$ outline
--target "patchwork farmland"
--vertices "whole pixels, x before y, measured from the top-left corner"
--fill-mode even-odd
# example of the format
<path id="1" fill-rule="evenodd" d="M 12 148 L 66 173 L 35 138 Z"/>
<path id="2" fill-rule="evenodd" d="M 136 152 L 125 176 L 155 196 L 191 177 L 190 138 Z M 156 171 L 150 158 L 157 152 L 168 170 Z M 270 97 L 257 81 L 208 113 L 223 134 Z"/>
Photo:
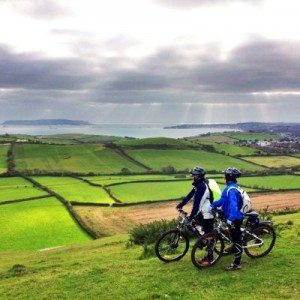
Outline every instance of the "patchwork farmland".
<path id="1" fill-rule="evenodd" d="M 154 219 L 175 217 L 173 206 L 191 189 L 191 180 L 188 173 L 190 168 L 199 164 L 208 171 L 207 177 L 215 179 L 221 188 L 225 187 L 221 172 L 230 165 L 240 169 L 244 174 L 239 183 L 252 195 L 253 199 L 269 199 L 256 202 L 257 208 L 282 209 L 286 207 L 299 208 L 299 204 L 296 200 L 300 189 L 299 178 L 300 159 L 297 153 L 291 156 L 274 153 L 270 156 L 262 150 L 249 146 L 240 146 L 236 144 L 237 138 L 246 138 L 243 134 L 220 135 L 179 140 L 166 138 L 148 139 L 129 139 L 107 138 L 79 135 L 47 137 L 33 137 L 26 142 L 16 143 L 17 137 L 10 136 L 9 142 L 0 146 L 0 170 L 2 174 L 0 178 L 0 210 L 2 221 L 14 226 L 16 240 L 6 238 L 6 242 L 0 245 L 0 250 L 51 247 L 82 241 L 126 231 L 139 221 L 146 223 Z M 44 236 L 32 229 L 39 226 L 38 221 L 49 229 Z M 40 243 L 28 245 L 23 236 L 28 236 L 28 241 L 36 236 Z M 55 214 L 64 221 L 66 225 L 59 225 Z M 254 140 L 257 135 L 245 135 Z M 286 195 L 290 195 L 290 201 L 286 201 Z M 258 135 L 261 139 L 269 136 Z M 78 239 L 74 233 L 78 231 Z M 42 214 L 45 209 L 48 214 Z M 48 238 L 55 235 L 55 239 Z"/>

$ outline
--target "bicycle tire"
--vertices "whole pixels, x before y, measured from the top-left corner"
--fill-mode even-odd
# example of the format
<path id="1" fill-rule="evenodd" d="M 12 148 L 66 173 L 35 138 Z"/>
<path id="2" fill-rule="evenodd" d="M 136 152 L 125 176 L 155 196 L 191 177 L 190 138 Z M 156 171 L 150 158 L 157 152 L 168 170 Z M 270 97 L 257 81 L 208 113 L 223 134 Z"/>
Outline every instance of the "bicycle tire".
<path id="1" fill-rule="evenodd" d="M 199 238 L 198 240 L 193 247 L 191 253 L 191 258 L 192 262 L 197 268 L 202 269 L 210 267 L 214 265 L 221 257 L 224 250 L 224 242 L 222 238 L 218 235 L 216 235 L 213 233 L 208 233 Z M 205 258 L 209 256 L 209 251 L 211 251 L 212 249 L 212 256 L 213 256 L 212 260 L 202 260 Z"/>
<path id="2" fill-rule="evenodd" d="M 252 236 L 253 235 L 248 234 L 245 236 L 244 241 L 245 248 L 244 250 L 247 256 L 251 258 L 258 258 L 266 256 L 272 249 L 274 246 L 276 239 L 276 234 L 274 230 L 270 225 L 266 224 L 260 224 L 252 229 L 250 232 L 251 233 L 255 235 L 259 238 L 263 240 L 263 244 L 261 246 L 259 242 L 259 241 Z M 258 246 L 255 245 L 258 244 Z"/>
<path id="3" fill-rule="evenodd" d="M 189 248 L 189 239 L 187 235 L 183 232 L 182 232 L 177 229 L 173 229 L 166 232 L 161 235 L 158 239 L 155 244 L 155 252 L 157 257 L 161 260 L 165 262 L 168 262 L 177 261 L 184 257 L 187 252 Z"/>

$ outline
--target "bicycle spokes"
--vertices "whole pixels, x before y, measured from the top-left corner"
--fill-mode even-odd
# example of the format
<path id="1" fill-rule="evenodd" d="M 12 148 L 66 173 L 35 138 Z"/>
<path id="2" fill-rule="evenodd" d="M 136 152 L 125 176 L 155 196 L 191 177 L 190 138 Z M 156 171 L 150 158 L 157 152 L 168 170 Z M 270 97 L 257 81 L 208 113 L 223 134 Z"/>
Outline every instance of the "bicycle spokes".
<path id="1" fill-rule="evenodd" d="M 192 250 L 191 257 L 193 263 L 196 267 L 200 268 L 204 268 L 209 267 L 216 263 L 219 259 L 221 257 L 224 246 L 223 240 L 220 237 L 209 234 L 206 234 L 197 241 Z"/>
<path id="2" fill-rule="evenodd" d="M 275 243 L 276 237 L 274 230 L 271 226 L 264 224 L 262 224 L 255 228 L 250 232 L 246 235 L 244 243 L 245 243 L 245 252 L 249 257 L 253 258 L 262 257 L 268 254 L 272 249 Z"/>
<path id="3" fill-rule="evenodd" d="M 189 247 L 189 241 L 186 235 L 181 232 L 177 230 L 172 230 L 163 234 L 158 240 L 155 245 L 155 251 L 158 258 L 165 262 L 168 262 L 178 260 L 182 258 L 186 253 Z"/>

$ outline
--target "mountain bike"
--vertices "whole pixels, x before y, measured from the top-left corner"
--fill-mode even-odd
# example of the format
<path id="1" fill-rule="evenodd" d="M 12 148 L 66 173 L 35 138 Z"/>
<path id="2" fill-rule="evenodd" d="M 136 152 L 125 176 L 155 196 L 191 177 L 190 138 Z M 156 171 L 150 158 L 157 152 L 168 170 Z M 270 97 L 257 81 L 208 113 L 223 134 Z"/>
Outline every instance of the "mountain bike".
<path id="1" fill-rule="evenodd" d="M 199 225 L 198 223 L 194 221 L 190 222 L 188 219 L 188 214 L 181 209 L 178 210 L 180 218 L 178 224 L 176 228 L 165 232 L 159 237 L 155 244 L 155 252 L 158 258 L 164 262 L 168 262 L 177 261 L 184 257 L 187 252 L 189 248 L 190 242 L 189 237 L 187 233 L 184 229 L 186 228 L 192 232 L 193 232 L 197 239 L 202 236 L 201 229 L 197 229 Z"/>
<path id="2" fill-rule="evenodd" d="M 210 267 L 216 263 L 224 254 L 224 250 L 225 244 L 232 245 L 232 241 L 229 232 L 228 226 L 224 217 L 220 210 L 216 214 L 216 224 L 213 231 L 202 236 L 195 244 L 191 252 L 191 259 L 194 265 L 199 269 Z M 259 258 L 267 255 L 273 249 L 276 239 L 276 234 L 272 226 L 270 221 L 261 221 L 257 212 L 253 211 L 245 214 L 246 220 L 241 228 L 242 240 L 242 247 L 247 256 L 251 258 Z M 203 258 L 208 256 L 208 254 L 212 254 L 212 260 L 202 260 Z"/>

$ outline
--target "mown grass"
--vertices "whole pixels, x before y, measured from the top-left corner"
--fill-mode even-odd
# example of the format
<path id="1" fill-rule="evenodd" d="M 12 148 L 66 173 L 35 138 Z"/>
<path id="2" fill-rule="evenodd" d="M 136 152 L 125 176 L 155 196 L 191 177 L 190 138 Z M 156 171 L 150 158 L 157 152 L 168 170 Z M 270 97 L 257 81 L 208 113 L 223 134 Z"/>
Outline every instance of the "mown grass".
<path id="1" fill-rule="evenodd" d="M 231 138 L 238 140 L 242 140 L 253 141 L 257 140 L 261 141 L 268 140 L 280 140 L 282 137 L 279 135 L 275 134 L 257 133 L 251 133 L 239 132 L 235 132 L 233 133 L 226 133 L 225 135 Z"/>
<path id="2" fill-rule="evenodd" d="M 46 198 L 44 199 L 2 205 L 0 209 L 0 221 L 1 235 L 0 250 L 35 249 L 39 249 L 77 243 L 84 242 L 91 240 L 87 233 L 81 229 L 61 202 L 54 198 Z"/>
<path id="3" fill-rule="evenodd" d="M 264 169 L 263 167 L 252 164 L 229 156 L 225 156 L 217 153 L 213 153 L 199 150 L 144 150 L 126 150 L 126 153 L 133 158 L 154 170 L 161 170 L 163 167 L 172 166 L 177 170 L 186 170 L 187 166 L 192 166 L 199 165 L 208 171 L 211 170 L 217 170 L 221 171 L 225 169 L 229 166 L 238 166 L 242 170 L 255 171 Z"/>
<path id="4" fill-rule="evenodd" d="M 291 167 L 300 166 L 300 158 L 293 157 L 289 156 L 285 156 L 281 155 L 282 156 L 266 156 L 244 157 L 244 160 L 270 168 L 279 168 L 283 167 L 284 168 Z"/>
<path id="5" fill-rule="evenodd" d="M 232 262 L 232 256 L 223 257 L 214 267 L 206 270 L 200 270 L 194 267 L 190 260 L 190 250 L 181 261 L 167 264 L 160 261 L 152 254 L 146 259 L 140 259 L 143 250 L 141 246 L 126 247 L 127 235 L 118 235 L 78 245 L 69 246 L 42 252 L 30 251 L 12 251 L 0 253 L 0 292 L 3 299 L 101 299 L 105 300 L 120 299 L 170 299 L 174 300 L 185 299 L 195 300 L 204 299 L 299 299 L 300 295 L 299 281 L 300 271 L 300 260 L 299 256 L 300 242 L 294 232 L 297 225 L 286 226 L 285 233 L 292 232 L 293 238 L 288 234 L 281 234 L 278 238 L 274 248 L 268 256 L 258 259 L 250 259 L 244 253 L 242 259 L 243 269 L 237 272 L 226 272 L 223 268 Z M 299 218 L 299 214 L 290 215 L 291 219 Z"/>
<path id="6" fill-rule="evenodd" d="M 189 174 L 177 175 L 154 174 L 152 174 L 146 175 L 140 174 L 142 175 L 113 175 L 91 176 L 82 176 L 82 178 L 87 180 L 93 183 L 104 185 L 111 185 L 111 184 L 128 182 L 137 181 L 143 181 L 164 180 L 170 180 L 187 179 L 191 178 Z"/>
<path id="7" fill-rule="evenodd" d="M 56 135 L 41 135 L 36 137 L 36 139 L 45 143 L 64 144 L 75 144 L 90 143 L 94 143 L 111 142 L 124 139 L 125 138 L 110 136 L 97 135 L 79 134 L 58 134 Z"/>
<path id="8" fill-rule="evenodd" d="M 36 187 L 30 182 L 26 180 L 21 177 L 3 177 L 1 178 L 0 179 L 0 202 L 2 202 L 12 200 L 25 199 L 33 197 L 38 197 L 46 195 L 48 195 L 48 193 Z"/>
<path id="9" fill-rule="evenodd" d="M 15 148 L 15 158 L 16 170 L 22 171 L 31 170 L 41 170 L 45 172 L 73 172 L 88 173 L 92 172 L 96 174 L 105 174 L 120 173 L 123 168 L 127 168 L 130 172 L 141 172 L 146 170 L 122 157 L 116 152 L 114 150 L 108 149 L 103 145 L 86 144 L 82 145 L 50 145 L 28 144 L 18 144 Z"/>
<path id="10" fill-rule="evenodd" d="M 212 134 L 210 135 L 206 135 L 194 137 L 191 137 L 187 138 L 188 140 L 197 141 L 205 143 L 227 143 L 231 144 L 235 142 L 236 142 L 236 140 L 226 135 L 222 134 Z"/>
<path id="11" fill-rule="evenodd" d="M 167 149 L 174 148 L 172 149 L 177 149 L 194 148 L 198 146 L 196 145 L 190 141 L 181 139 L 177 139 L 164 137 L 158 137 L 156 138 L 144 138 L 140 139 L 120 140 L 115 142 L 116 145 L 120 147 L 129 148 L 142 148 L 146 149 L 148 148 Z"/>
<path id="12" fill-rule="evenodd" d="M 262 151 L 249 147 L 245 146 L 240 146 L 228 144 L 224 144 L 214 143 L 215 144 L 211 144 L 215 149 L 217 152 L 222 153 L 226 155 L 235 156 L 242 156 L 255 155 L 261 153 Z"/>
<path id="13" fill-rule="evenodd" d="M 116 185 L 109 187 L 113 195 L 120 200 L 125 203 L 132 203 L 148 201 L 157 201 L 171 199 L 179 199 L 184 196 L 192 189 L 191 182 L 187 181 L 175 181 L 171 182 L 159 182 L 137 183 L 132 183 Z"/>
<path id="14" fill-rule="evenodd" d="M 7 170 L 7 153 L 9 149 L 9 145 L 0 145 L 0 174 L 6 172 Z"/>
<path id="15" fill-rule="evenodd" d="M 183 181 L 171 181 L 149 182 L 139 182 L 127 183 L 109 186 L 109 188 L 113 196 L 114 196 L 122 202 L 125 203 L 138 203 L 148 201 L 180 200 L 190 192 L 193 187 L 191 180 L 185 180 Z M 214 193 L 215 200 L 219 198 L 220 193 Z M 226 186 L 219 182 L 219 186 L 221 190 Z"/>
<path id="16" fill-rule="evenodd" d="M 263 176 L 247 177 L 243 177 L 239 178 L 239 183 L 242 185 L 255 188 L 260 188 L 264 189 L 277 190 L 300 189 L 300 176 L 294 175 L 277 175 L 275 176 Z"/>
<path id="17" fill-rule="evenodd" d="M 82 180 L 70 177 L 63 177 L 41 176 L 33 176 L 32 178 L 44 186 L 48 188 L 52 191 L 62 196 L 65 200 L 70 201 L 85 203 L 85 202 L 94 203 L 114 203 L 113 199 L 104 191 L 102 187 L 98 186 L 92 186 Z"/>

